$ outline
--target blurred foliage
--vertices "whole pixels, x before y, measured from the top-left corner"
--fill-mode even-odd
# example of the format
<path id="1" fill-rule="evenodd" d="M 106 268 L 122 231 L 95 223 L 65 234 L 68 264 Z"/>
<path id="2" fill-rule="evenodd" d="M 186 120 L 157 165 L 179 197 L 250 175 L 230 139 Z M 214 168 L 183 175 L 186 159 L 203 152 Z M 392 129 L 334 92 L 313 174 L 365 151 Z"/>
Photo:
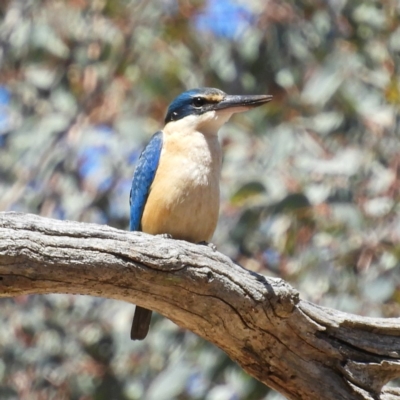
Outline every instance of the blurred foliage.
<path id="1" fill-rule="evenodd" d="M 266 106 L 236 117 L 220 132 L 225 154 L 222 175 L 221 219 L 214 240 L 220 250 L 248 268 L 267 275 L 281 276 L 299 289 L 303 298 L 339 309 L 370 316 L 400 316 L 400 200 L 400 10 L 399 1 L 319 0 L 176 1 L 92 0 L 7 0 L 0 3 L 0 210 L 17 210 L 55 218 L 94 222 L 127 229 L 129 186 L 137 157 L 151 134 L 162 127 L 164 113 L 170 101 L 184 89 L 210 85 L 231 93 L 272 93 L 275 100 Z M 150 335 L 142 344 L 129 341 L 129 331 L 134 306 L 115 301 L 79 296 L 56 295 L 23 297 L 1 300 L 0 327 L 0 398 L 5 399 L 204 399 L 209 400 L 276 399 L 280 396 L 246 375 L 220 351 L 161 317 L 155 317 Z"/>

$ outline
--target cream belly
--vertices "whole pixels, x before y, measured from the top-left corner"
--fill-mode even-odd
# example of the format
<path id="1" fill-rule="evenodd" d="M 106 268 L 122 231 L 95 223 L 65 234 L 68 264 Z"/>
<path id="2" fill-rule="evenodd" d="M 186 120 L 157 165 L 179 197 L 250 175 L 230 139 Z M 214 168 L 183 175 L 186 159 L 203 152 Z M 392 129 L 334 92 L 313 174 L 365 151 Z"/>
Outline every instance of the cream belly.
<path id="1" fill-rule="evenodd" d="M 208 137 L 199 132 L 192 132 L 188 134 L 183 133 L 178 134 L 172 133 L 164 133 L 164 142 L 159 164 L 144 210 L 141 222 L 142 231 L 152 234 L 161 234 L 166 233 L 171 234 L 173 238 L 193 242 L 210 241 L 217 225 L 219 210 L 219 184 L 221 165 L 221 151 L 217 136 Z"/>

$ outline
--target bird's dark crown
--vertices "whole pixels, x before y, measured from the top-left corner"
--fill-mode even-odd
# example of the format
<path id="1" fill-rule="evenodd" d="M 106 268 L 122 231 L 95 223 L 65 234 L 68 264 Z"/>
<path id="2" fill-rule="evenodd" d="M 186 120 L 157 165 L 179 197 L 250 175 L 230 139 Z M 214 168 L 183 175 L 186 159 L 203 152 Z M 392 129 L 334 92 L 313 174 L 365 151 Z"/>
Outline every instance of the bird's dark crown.
<path id="1" fill-rule="evenodd" d="M 218 89 L 214 88 L 203 87 L 189 90 L 176 97 L 169 106 L 165 120 L 165 123 L 178 120 L 190 115 L 200 115 L 206 112 L 214 109 L 215 105 L 222 101 L 226 95 L 224 92 Z"/>

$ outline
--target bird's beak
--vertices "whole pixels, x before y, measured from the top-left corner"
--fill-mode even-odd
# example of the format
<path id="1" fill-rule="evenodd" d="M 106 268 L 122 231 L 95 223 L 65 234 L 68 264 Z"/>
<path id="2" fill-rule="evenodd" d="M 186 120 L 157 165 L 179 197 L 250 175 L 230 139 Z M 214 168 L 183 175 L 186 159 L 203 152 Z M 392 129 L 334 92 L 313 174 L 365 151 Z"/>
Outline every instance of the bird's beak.
<path id="1" fill-rule="evenodd" d="M 228 110 L 235 113 L 249 110 L 249 109 L 257 107 L 266 103 L 272 100 L 273 95 L 226 95 L 223 100 L 215 105 L 215 110 Z"/>

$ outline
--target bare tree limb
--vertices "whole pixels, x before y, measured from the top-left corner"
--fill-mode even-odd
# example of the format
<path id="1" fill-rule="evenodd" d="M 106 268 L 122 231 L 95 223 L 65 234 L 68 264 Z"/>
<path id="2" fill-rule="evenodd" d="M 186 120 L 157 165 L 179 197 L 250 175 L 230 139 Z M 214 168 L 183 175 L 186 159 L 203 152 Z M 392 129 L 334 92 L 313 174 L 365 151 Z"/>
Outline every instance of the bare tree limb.
<path id="1" fill-rule="evenodd" d="M 280 279 L 266 278 L 234 264 L 229 258 L 207 247 L 139 233 L 122 231 L 106 226 L 54 220 L 26 214 L 0 213 L 0 297 L 7 297 L 37 293 L 78 293 L 128 301 L 156 311 L 183 327 L 192 331 L 221 348 L 248 373 L 291 399 L 321 400 L 356 399 L 400 399 L 400 389 L 384 387 L 387 382 L 400 376 L 400 320 L 360 317 L 321 307 L 300 299 L 297 291 Z"/>

